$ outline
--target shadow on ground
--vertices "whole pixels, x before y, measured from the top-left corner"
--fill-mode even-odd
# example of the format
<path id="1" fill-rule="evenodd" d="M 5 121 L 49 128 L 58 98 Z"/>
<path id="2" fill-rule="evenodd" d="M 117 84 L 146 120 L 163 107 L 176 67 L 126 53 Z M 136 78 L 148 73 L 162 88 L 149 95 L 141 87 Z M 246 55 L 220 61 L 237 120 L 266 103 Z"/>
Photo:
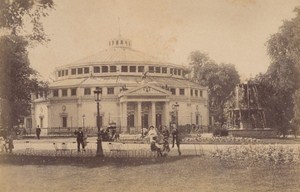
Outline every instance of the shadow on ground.
<path id="1" fill-rule="evenodd" d="M 67 165 L 83 167 L 88 167 L 92 168 L 106 166 L 114 166 L 118 167 L 127 166 L 137 166 L 155 164 L 169 163 L 174 162 L 179 160 L 195 158 L 197 156 L 191 155 L 178 156 L 156 157 L 144 157 L 139 158 L 123 157 L 118 158 L 114 157 L 79 157 L 57 156 L 43 156 L 33 155 L 35 156 L 25 155 L 6 154 L 4 155 L 0 155 L 0 164 L 6 164 L 23 166 L 26 165 Z"/>

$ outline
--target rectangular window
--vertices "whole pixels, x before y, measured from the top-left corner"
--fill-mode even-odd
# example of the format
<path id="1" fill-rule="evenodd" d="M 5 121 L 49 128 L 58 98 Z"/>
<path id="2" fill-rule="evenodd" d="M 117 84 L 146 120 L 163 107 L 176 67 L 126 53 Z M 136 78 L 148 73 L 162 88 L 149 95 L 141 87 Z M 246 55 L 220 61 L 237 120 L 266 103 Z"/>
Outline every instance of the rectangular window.
<path id="1" fill-rule="evenodd" d="M 128 66 L 121 66 L 121 72 L 128 72 Z"/>
<path id="2" fill-rule="evenodd" d="M 53 90 L 53 97 L 58 97 L 59 96 L 59 92 L 58 89 L 54 89 L 56 90 Z"/>
<path id="3" fill-rule="evenodd" d="M 154 67 L 153 66 L 149 66 L 149 73 L 154 73 Z"/>
<path id="4" fill-rule="evenodd" d="M 65 70 L 65 75 L 68 76 L 68 70 Z"/>
<path id="5" fill-rule="evenodd" d="M 67 127 L 67 117 L 65 116 L 63 117 L 62 118 L 62 127 L 65 128 Z"/>
<path id="6" fill-rule="evenodd" d="M 110 72 L 117 72 L 117 67 L 115 66 L 110 66 Z"/>
<path id="7" fill-rule="evenodd" d="M 76 68 L 72 68 L 71 71 L 71 75 L 76 75 Z"/>
<path id="8" fill-rule="evenodd" d="M 193 96 L 193 89 L 190 89 L 190 95 Z"/>
<path id="9" fill-rule="evenodd" d="M 138 72 L 144 72 L 144 66 L 138 66 Z"/>
<path id="10" fill-rule="evenodd" d="M 155 67 L 155 72 L 157 73 L 161 73 L 161 68 L 159 67 Z"/>
<path id="11" fill-rule="evenodd" d="M 84 95 L 91 95 L 91 88 L 84 88 Z"/>
<path id="12" fill-rule="evenodd" d="M 172 68 L 170 68 L 170 74 L 173 74 L 174 69 Z"/>
<path id="13" fill-rule="evenodd" d="M 176 95 L 176 89 L 175 88 L 171 88 L 170 90 L 172 94 L 172 95 Z"/>
<path id="14" fill-rule="evenodd" d="M 195 90 L 195 96 L 198 96 L 198 90 Z"/>
<path id="15" fill-rule="evenodd" d="M 107 90 L 107 94 L 109 95 L 113 95 L 114 93 L 114 87 L 108 87 Z"/>
<path id="16" fill-rule="evenodd" d="M 130 72 L 136 72 L 136 66 L 130 66 Z"/>
<path id="17" fill-rule="evenodd" d="M 162 67 L 162 73 L 165 73 L 166 75 L 167 71 L 167 67 Z"/>
<path id="18" fill-rule="evenodd" d="M 203 97 L 203 91 L 200 90 L 199 93 L 200 91 L 200 97 Z"/>
<path id="19" fill-rule="evenodd" d="M 61 76 L 64 76 L 64 70 L 61 71 Z"/>
<path id="20" fill-rule="evenodd" d="M 178 70 L 178 75 L 181 76 L 181 70 Z"/>
<path id="21" fill-rule="evenodd" d="M 102 73 L 108 73 L 108 66 L 102 66 Z"/>
<path id="22" fill-rule="evenodd" d="M 62 76 L 61 75 L 61 71 L 58 71 L 58 77 Z"/>
<path id="23" fill-rule="evenodd" d="M 98 66 L 94 66 L 94 73 L 100 73 L 100 67 Z"/>
<path id="24" fill-rule="evenodd" d="M 62 89 L 62 95 L 63 97 L 67 96 L 67 89 Z"/>
<path id="25" fill-rule="evenodd" d="M 177 75 L 177 69 L 174 69 L 174 75 Z"/>
<path id="26" fill-rule="evenodd" d="M 77 92 L 77 89 L 76 88 L 72 88 L 71 91 L 71 96 L 76 96 Z"/>
<path id="27" fill-rule="evenodd" d="M 89 67 L 84 67 L 84 73 L 87 74 L 89 73 Z"/>
<path id="28" fill-rule="evenodd" d="M 185 95 L 185 89 L 180 89 L 180 95 Z"/>
<path id="29" fill-rule="evenodd" d="M 82 68 L 78 68 L 77 71 L 78 74 L 82 74 L 83 73 L 83 69 Z"/>

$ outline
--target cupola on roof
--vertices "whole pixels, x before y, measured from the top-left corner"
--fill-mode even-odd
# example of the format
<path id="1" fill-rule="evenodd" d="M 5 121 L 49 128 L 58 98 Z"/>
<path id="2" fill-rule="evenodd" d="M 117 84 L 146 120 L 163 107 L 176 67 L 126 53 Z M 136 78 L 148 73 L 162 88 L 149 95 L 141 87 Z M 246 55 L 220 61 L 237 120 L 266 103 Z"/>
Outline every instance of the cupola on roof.
<path id="1" fill-rule="evenodd" d="M 131 40 L 123 38 L 120 35 L 119 38 L 113 39 L 109 41 L 109 45 L 110 47 L 125 48 L 131 48 Z"/>
<path id="2" fill-rule="evenodd" d="M 145 53 L 132 49 L 132 43 L 130 39 L 124 38 L 120 36 L 117 38 L 112 39 L 108 42 L 109 48 L 92 55 L 77 61 L 73 62 L 66 66 L 81 66 L 89 64 L 110 64 L 127 63 L 140 65 L 147 64 L 154 64 L 175 65 L 170 63 L 169 63 Z"/>

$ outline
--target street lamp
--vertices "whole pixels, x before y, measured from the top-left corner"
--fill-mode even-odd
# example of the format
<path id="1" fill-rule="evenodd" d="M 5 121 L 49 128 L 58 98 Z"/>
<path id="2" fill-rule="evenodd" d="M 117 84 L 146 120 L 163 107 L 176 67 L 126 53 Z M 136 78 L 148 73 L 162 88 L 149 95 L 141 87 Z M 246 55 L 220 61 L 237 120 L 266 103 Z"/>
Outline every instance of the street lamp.
<path id="1" fill-rule="evenodd" d="M 96 87 L 96 90 L 94 92 L 95 101 L 97 102 L 97 124 L 98 132 L 97 137 L 98 135 L 97 140 L 97 149 L 96 156 L 98 157 L 102 157 L 104 156 L 102 146 L 102 140 L 100 130 L 100 113 L 99 102 L 101 101 L 102 93 L 102 88 L 98 87 Z"/>
<path id="2" fill-rule="evenodd" d="M 85 114 L 82 115 L 83 123 L 83 129 L 85 126 Z"/>
<path id="3" fill-rule="evenodd" d="M 175 112 L 176 119 L 175 120 L 177 130 L 178 128 L 178 113 L 179 105 L 176 101 L 176 103 L 172 105 L 172 107 Z"/>

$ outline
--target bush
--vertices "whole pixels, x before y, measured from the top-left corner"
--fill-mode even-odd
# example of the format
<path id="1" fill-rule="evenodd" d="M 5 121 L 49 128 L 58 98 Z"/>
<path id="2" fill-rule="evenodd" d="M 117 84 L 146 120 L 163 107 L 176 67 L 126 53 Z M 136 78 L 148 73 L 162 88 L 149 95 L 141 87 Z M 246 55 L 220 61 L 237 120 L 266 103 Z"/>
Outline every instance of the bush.
<path id="1" fill-rule="evenodd" d="M 214 136 L 228 136 L 228 130 L 226 129 L 218 128 L 214 130 L 213 135 Z"/>

